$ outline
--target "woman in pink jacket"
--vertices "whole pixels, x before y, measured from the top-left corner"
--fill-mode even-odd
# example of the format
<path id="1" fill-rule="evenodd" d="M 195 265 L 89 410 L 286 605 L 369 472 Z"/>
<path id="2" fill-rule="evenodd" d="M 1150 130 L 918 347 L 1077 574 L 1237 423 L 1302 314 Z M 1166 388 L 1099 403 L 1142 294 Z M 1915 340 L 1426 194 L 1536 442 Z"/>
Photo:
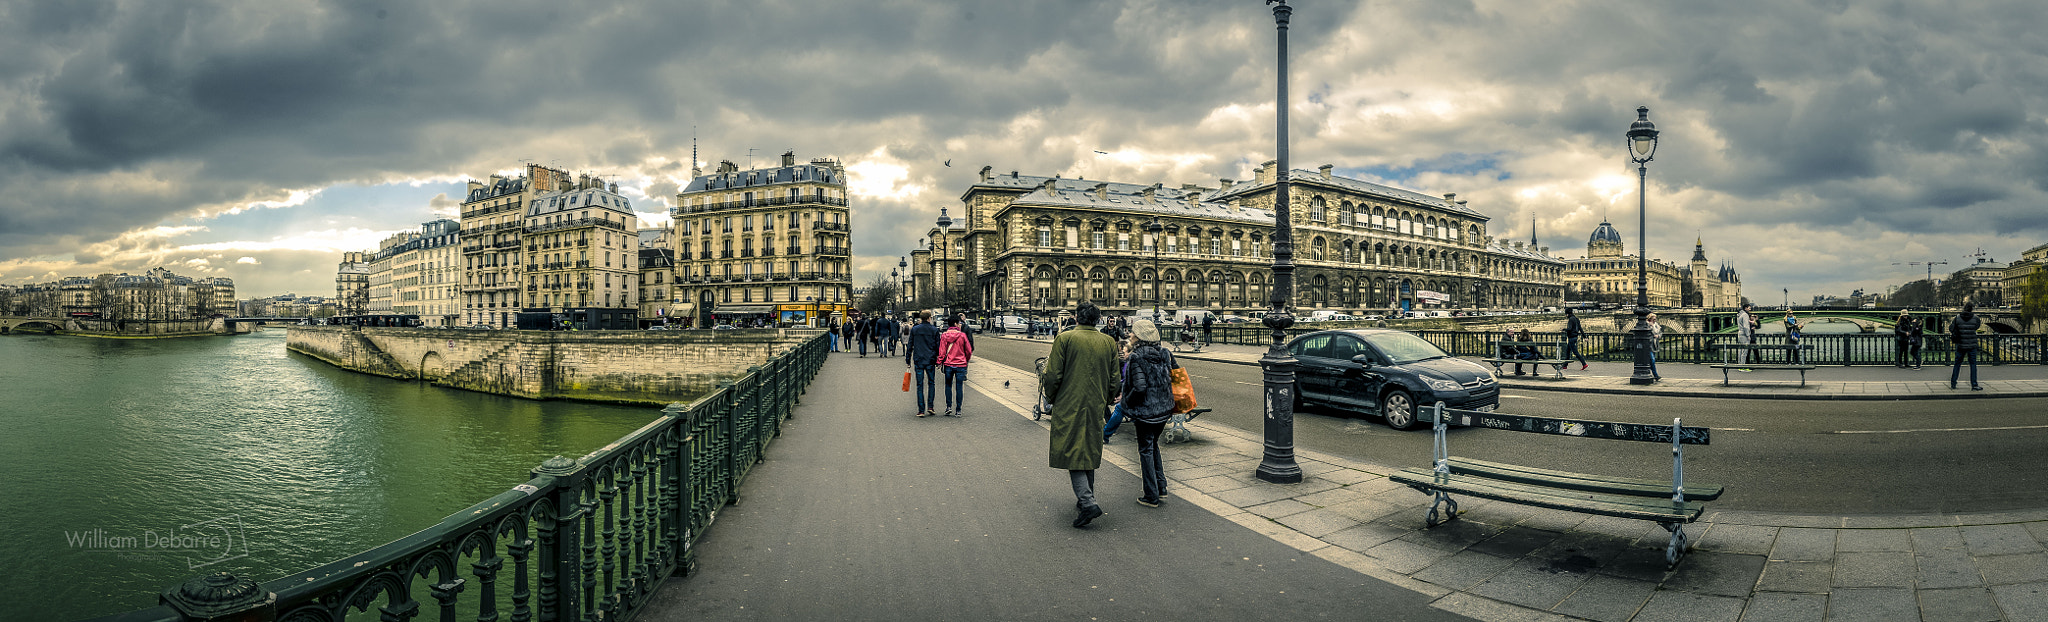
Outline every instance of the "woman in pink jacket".
<path id="1" fill-rule="evenodd" d="M 941 391 L 946 403 L 945 416 L 961 416 L 964 395 L 965 377 L 973 349 L 972 342 L 964 332 L 960 317 L 947 318 L 947 329 L 941 334 L 937 362 L 943 370 L 944 384 Z"/>

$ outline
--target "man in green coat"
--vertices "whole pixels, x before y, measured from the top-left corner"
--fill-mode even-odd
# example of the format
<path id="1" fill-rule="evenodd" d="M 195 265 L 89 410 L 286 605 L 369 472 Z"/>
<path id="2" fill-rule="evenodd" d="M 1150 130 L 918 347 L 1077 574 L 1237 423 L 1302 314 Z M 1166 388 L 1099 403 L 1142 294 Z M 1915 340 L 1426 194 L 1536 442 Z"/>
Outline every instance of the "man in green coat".
<path id="1" fill-rule="evenodd" d="M 1094 473 L 1101 463 L 1103 442 L 1102 431 L 1108 406 L 1115 400 L 1120 382 L 1115 341 L 1094 328 L 1100 320 L 1100 311 L 1091 302 L 1082 302 L 1075 312 L 1077 327 L 1058 334 L 1040 379 L 1042 391 L 1051 403 L 1049 467 L 1068 470 L 1079 513 L 1072 525 L 1079 529 L 1105 513 L 1094 499 Z"/>

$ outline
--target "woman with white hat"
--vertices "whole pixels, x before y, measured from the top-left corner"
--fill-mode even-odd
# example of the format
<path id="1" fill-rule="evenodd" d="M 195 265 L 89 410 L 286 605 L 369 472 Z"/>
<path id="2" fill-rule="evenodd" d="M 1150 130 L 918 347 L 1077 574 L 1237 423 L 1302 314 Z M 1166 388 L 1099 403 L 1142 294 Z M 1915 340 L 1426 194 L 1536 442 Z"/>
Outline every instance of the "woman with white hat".
<path id="1" fill-rule="evenodd" d="M 1178 367 L 1170 353 L 1160 346 L 1160 335 L 1157 325 L 1151 321 L 1142 319 L 1133 323 L 1132 334 L 1136 344 L 1131 350 L 1122 373 L 1122 397 L 1119 404 L 1125 415 L 1135 422 L 1144 492 L 1137 503 L 1150 507 L 1159 507 L 1167 493 L 1158 441 L 1176 408 L 1172 387 L 1171 370 Z"/>

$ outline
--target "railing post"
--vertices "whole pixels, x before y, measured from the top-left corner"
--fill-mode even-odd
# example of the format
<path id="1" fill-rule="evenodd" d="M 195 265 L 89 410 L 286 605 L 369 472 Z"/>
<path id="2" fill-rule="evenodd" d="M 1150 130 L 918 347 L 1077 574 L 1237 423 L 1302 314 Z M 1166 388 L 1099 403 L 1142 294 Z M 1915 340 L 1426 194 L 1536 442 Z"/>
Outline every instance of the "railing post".
<path id="1" fill-rule="evenodd" d="M 551 484 L 545 492 L 548 511 L 537 518 L 537 531 L 540 554 L 539 564 L 540 586 L 540 621 L 557 622 L 575 619 L 579 611 L 576 584 L 577 556 L 580 552 L 577 521 L 581 514 L 580 505 L 576 502 L 581 487 L 571 477 L 578 469 L 575 461 L 558 455 L 549 459 L 531 472 L 533 477 L 552 476 Z"/>
<path id="2" fill-rule="evenodd" d="M 276 619 L 276 594 L 264 590 L 255 582 L 228 572 L 218 572 L 191 578 L 160 595 L 160 603 L 172 607 L 185 619 L 193 621 L 246 622 L 270 622 Z"/>

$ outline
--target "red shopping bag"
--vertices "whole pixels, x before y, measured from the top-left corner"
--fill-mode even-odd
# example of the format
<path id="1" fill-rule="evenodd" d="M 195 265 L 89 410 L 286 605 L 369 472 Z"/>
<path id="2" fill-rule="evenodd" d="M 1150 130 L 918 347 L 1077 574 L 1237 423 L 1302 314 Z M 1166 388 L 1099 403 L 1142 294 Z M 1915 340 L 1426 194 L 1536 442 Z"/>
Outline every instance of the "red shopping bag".
<path id="1" fill-rule="evenodd" d="M 912 372 L 906 371 L 903 378 L 901 391 L 906 392 L 910 391 L 912 379 Z"/>

